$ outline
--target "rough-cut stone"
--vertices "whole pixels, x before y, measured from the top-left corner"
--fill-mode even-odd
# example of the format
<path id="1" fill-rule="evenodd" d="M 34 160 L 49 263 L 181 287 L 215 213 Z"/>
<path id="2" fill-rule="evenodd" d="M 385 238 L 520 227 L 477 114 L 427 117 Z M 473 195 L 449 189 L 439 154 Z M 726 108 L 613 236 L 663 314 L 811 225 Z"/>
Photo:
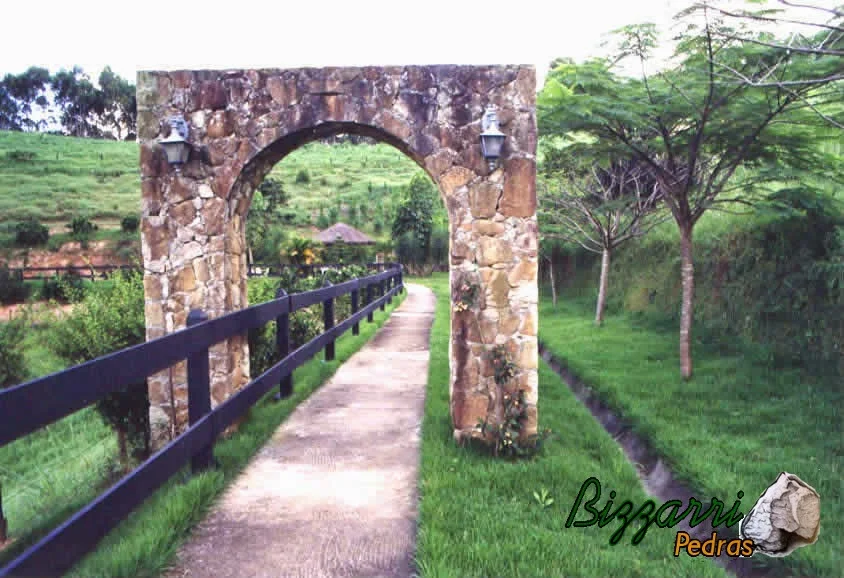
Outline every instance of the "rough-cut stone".
<path id="1" fill-rule="evenodd" d="M 196 279 L 193 267 L 185 267 L 178 272 L 174 278 L 173 287 L 173 292 L 188 292 L 193 291 L 196 285 Z"/>
<path id="2" fill-rule="evenodd" d="M 509 243 L 502 239 L 483 236 L 479 238 L 477 261 L 481 266 L 487 266 L 496 264 L 509 262 L 512 258 L 512 251 Z"/>
<path id="3" fill-rule="evenodd" d="M 142 249 L 144 252 L 146 262 L 157 261 L 169 253 L 170 236 L 168 228 L 161 217 L 149 217 L 142 220 L 141 225 L 142 241 Z"/>
<path id="4" fill-rule="evenodd" d="M 511 272 L 508 277 L 508 280 L 511 286 L 515 287 L 524 282 L 535 282 L 537 273 L 537 265 L 536 261 L 530 261 L 522 260 Z"/>
<path id="5" fill-rule="evenodd" d="M 477 220 L 472 223 L 472 229 L 481 235 L 492 236 L 497 236 L 503 234 L 505 230 L 505 228 L 503 224 L 488 220 Z"/>
<path id="6" fill-rule="evenodd" d="M 459 188 L 467 184 L 475 175 L 473 172 L 463 167 L 453 167 L 442 175 L 439 180 L 440 186 L 441 189 L 446 196 L 451 196 Z"/>
<path id="7" fill-rule="evenodd" d="M 480 267 L 480 313 L 452 314 L 451 413 L 456 431 L 471 435 L 479 420 L 500 410 L 498 386 L 481 368 L 484 347 L 502 343 L 521 363 L 519 384 L 535 384 L 536 285 L 535 98 L 535 74 L 532 67 L 413 66 L 322 69 L 143 72 L 138 75 L 138 128 L 143 197 L 141 234 L 145 273 L 147 335 L 150 339 L 184 326 L 188 309 L 197 307 L 214 317 L 246 305 L 246 255 L 244 222 L 253 191 L 276 162 L 302 143 L 301 135 L 330 136 L 353 127 L 362 134 L 389 142 L 410 156 L 437 182 L 449 212 L 451 267 Z M 212 398 L 216 406 L 250 379 L 247 340 L 237 336 L 211 349 L 210 361 Z M 151 416 L 167 422 L 175 411 L 175 434 L 184 430 L 188 410 L 184 363 L 175 372 L 171 390 L 166 372 L 150 378 Z M 169 130 L 165 118 L 176 113 L 191 122 L 192 159 L 179 170 L 169 166 L 158 142 Z M 479 150 L 480 120 L 486 104 L 497 105 L 502 129 L 507 138 L 500 167 L 490 172 Z M 535 431 L 535 416 L 528 432 Z"/>
<path id="8" fill-rule="evenodd" d="M 510 286 L 507 280 L 507 276 L 501 271 L 495 271 L 490 280 L 488 287 L 489 299 L 487 303 L 492 306 L 498 308 L 506 307 L 509 303 L 509 298 Z"/>
<path id="9" fill-rule="evenodd" d="M 516 158 L 505 161 L 505 177 L 503 194 L 500 205 L 500 212 L 506 216 L 527 217 L 535 216 L 537 203 L 535 186 L 536 174 L 536 164 L 532 159 L 520 158 Z"/>
<path id="10" fill-rule="evenodd" d="M 471 213 L 474 218 L 479 219 L 488 219 L 494 216 L 497 210 L 501 189 L 493 183 L 486 182 L 482 182 L 471 188 L 469 194 Z"/>
<path id="11" fill-rule="evenodd" d="M 184 201 L 171 207 L 170 216 L 180 225 L 187 226 L 195 219 L 196 211 L 192 201 Z"/>

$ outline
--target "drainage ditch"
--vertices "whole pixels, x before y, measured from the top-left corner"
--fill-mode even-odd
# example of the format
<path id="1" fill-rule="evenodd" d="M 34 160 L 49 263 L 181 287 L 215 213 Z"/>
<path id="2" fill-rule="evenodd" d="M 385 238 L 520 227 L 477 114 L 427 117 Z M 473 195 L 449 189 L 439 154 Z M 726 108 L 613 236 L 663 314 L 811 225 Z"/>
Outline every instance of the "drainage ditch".
<path id="1" fill-rule="evenodd" d="M 635 468 L 647 493 L 661 501 L 678 500 L 686 504 L 691 497 L 697 497 L 701 492 L 694 492 L 676 479 L 669 466 L 648 441 L 633 432 L 631 425 L 601 400 L 593 390 L 568 369 L 565 363 L 553 355 L 540 340 L 539 345 L 539 354 L 568 386 L 581 403 L 585 406 L 622 449 L 628 460 Z M 763 566 L 755 562 L 753 558 L 733 558 L 723 554 L 713 560 L 738 578 L 797 578 L 787 567 L 773 560 Z M 677 531 L 685 531 L 694 538 L 702 541 L 710 538 L 714 531 L 709 518 L 692 529 L 685 520 L 675 527 Z M 738 525 L 731 528 L 717 528 L 719 539 L 738 538 Z M 731 505 L 728 498 L 725 508 Z"/>

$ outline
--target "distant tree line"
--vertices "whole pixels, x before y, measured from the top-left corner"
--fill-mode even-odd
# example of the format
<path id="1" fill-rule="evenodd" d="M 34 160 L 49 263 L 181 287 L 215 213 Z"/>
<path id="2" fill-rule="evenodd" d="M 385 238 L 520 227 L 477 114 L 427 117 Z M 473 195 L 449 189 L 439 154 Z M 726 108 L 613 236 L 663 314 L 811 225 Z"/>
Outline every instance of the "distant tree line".
<path id="1" fill-rule="evenodd" d="M 77 65 L 70 70 L 62 69 L 53 75 L 45 68 L 33 67 L 19 74 L 6 74 L 0 81 L 0 130 L 57 132 L 65 135 L 94 138 L 112 138 L 120 140 L 134 140 L 136 136 L 136 105 L 135 86 L 115 73 L 107 66 L 101 72 L 96 83 Z"/>

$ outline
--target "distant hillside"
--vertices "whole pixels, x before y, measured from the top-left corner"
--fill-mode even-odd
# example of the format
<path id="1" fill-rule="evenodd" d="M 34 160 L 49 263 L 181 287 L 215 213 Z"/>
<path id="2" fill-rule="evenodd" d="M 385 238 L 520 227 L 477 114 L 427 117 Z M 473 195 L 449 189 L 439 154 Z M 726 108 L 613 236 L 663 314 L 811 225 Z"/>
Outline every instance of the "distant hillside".
<path id="1" fill-rule="evenodd" d="M 52 229 L 59 230 L 76 214 L 84 214 L 97 221 L 103 227 L 116 227 L 123 216 L 137 213 L 141 210 L 137 143 L 87 139 L 41 134 L 0 131 L 0 228 L 7 229 L 10 223 L 30 216 L 52 224 Z M 400 190 L 420 168 L 401 152 L 387 145 L 311 143 L 289 155 L 274 168 L 270 177 L 281 181 L 290 198 L 289 209 L 297 214 L 297 225 L 304 228 L 309 221 L 315 225 L 320 208 L 328 215 L 331 207 L 339 207 L 341 218 L 347 218 L 349 206 L 356 212 L 362 206 L 376 210 L 388 230 L 393 208 Z M 371 216 L 361 221 L 360 228 L 372 234 L 375 219 Z"/>

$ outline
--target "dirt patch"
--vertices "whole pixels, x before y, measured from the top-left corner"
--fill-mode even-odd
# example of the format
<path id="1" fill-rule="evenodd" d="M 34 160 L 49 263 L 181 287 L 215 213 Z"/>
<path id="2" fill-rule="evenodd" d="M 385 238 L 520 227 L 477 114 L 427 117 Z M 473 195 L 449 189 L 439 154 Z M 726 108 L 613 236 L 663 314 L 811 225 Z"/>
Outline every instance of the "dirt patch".
<path id="1" fill-rule="evenodd" d="M 4 263 L 13 268 L 29 267 L 40 268 L 56 268 L 98 266 L 118 266 L 131 264 L 126 258 L 119 255 L 114 242 L 106 240 L 91 241 L 86 249 L 82 248 L 79 242 L 65 242 L 58 251 L 51 251 L 44 248 L 16 249 L 0 257 L 0 263 Z"/>

